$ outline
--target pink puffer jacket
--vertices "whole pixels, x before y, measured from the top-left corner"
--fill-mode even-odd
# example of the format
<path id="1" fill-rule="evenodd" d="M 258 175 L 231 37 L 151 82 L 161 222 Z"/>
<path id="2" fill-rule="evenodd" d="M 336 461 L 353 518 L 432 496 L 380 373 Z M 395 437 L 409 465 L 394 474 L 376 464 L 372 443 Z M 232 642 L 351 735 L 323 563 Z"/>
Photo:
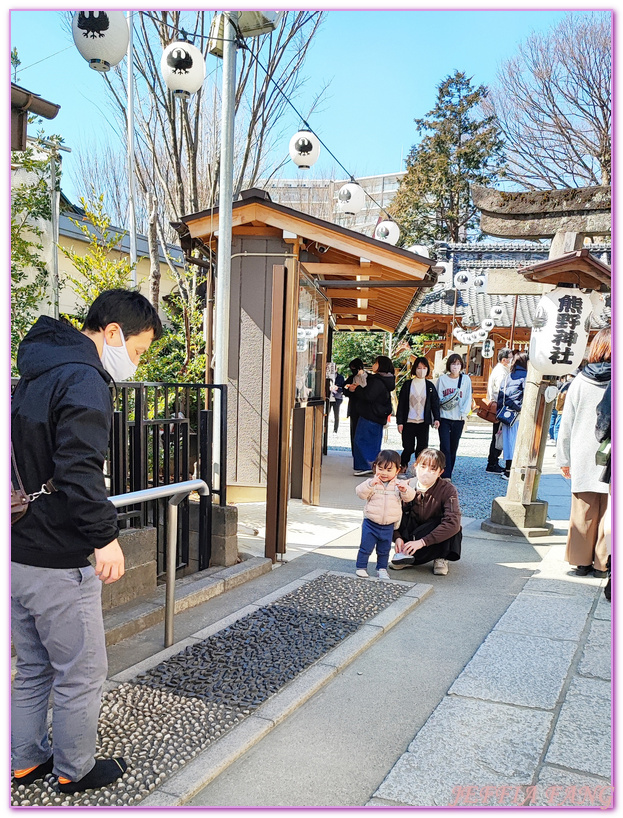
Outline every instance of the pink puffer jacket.
<path id="1" fill-rule="evenodd" d="M 394 528 L 398 528 L 402 515 L 402 502 L 409 502 L 415 498 L 415 489 L 405 481 L 400 481 L 405 487 L 405 492 L 400 492 L 398 488 L 399 481 L 394 479 L 387 483 L 379 483 L 372 485 L 373 478 L 369 478 L 357 486 L 355 490 L 357 495 L 366 502 L 363 512 L 364 517 L 380 525 L 394 524 Z"/>

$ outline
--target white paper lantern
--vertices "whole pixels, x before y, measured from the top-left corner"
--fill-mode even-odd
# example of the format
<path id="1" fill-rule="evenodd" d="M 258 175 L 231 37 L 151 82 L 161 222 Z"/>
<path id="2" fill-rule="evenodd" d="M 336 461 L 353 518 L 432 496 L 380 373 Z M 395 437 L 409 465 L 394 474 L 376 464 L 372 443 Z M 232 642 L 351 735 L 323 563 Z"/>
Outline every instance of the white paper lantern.
<path id="1" fill-rule="evenodd" d="M 409 247 L 408 250 L 413 253 L 426 258 L 430 258 L 430 254 L 429 250 L 426 246 L 417 244 Z"/>
<path id="2" fill-rule="evenodd" d="M 473 333 L 475 337 L 476 341 L 484 341 L 488 338 L 488 333 L 486 329 L 480 328 Z"/>
<path id="3" fill-rule="evenodd" d="M 365 193 L 361 186 L 355 183 L 347 183 L 341 187 L 338 193 L 338 198 L 337 207 L 339 212 L 350 215 L 354 215 L 358 213 L 364 208 L 365 202 Z"/>
<path id="4" fill-rule="evenodd" d="M 578 367 L 582 360 L 587 345 L 592 307 L 590 295 L 574 288 L 559 287 L 541 296 L 533 322 L 529 351 L 529 358 L 535 369 L 544 375 L 562 376 L 571 372 Z"/>
<path id="5" fill-rule="evenodd" d="M 505 312 L 504 308 L 500 305 L 495 305 L 490 310 L 490 317 L 496 321 L 500 320 L 504 316 Z"/>
<path id="6" fill-rule="evenodd" d="M 79 52 L 94 70 L 105 72 L 120 62 L 126 54 L 129 41 L 129 31 L 127 21 L 123 11 L 108 10 L 106 11 L 77 11 L 73 14 L 72 23 L 72 33 L 75 44 Z"/>
<path id="7" fill-rule="evenodd" d="M 466 290 L 473 285 L 473 276 L 471 272 L 463 271 L 458 273 L 454 277 L 454 283 L 457 288 L 461 290 Z"/>
<path id="8" fill-rule="evenodd" d="M 452 333 L 454 337 L 458 338 L 462 335 L 464 334 L 462 329 L 459 325 L 455 326 Z"/>
<path id="9" fill-rule="evenodd" d="M 485 330 L 486 332 L 490 332 L 495 326 L 495 321 L 491 318 L 486 318 L 488 319 L 483 319 L 481 322 L 481 329 Z"/>
<path id="10" fill-rule="evenodd" d="M 396 223 L 390 220 L 384 220 L 377 225 L 374 232 L 374 238 L 381 241 L 394 245 L 397 243 L 400 235 L 400 229 Z"/>
<path id="11" fill-rule="evenodd" d="M 320 153 L 320 142 L 317 136 L 312 132 L 308 130 L 301 130 L 294 134 L 289 143 L 289 154 L 297 166 L 303 169 L 307 169 L 317 161 Z"/>
<path id="12" fill-rule="evenodd" d="M 486 339 L 483 343 L 481 353 L 483 358 L 488 359 L 492 358 L 494 354 L 495 345 L 492 339 Z"/>
<path id="13" fill-rule="evenodd" d="M 473 278 L 473 285 L 474 290 L 481 292 L 485 292 L 487 287 L 487 282 L 488 278 L 486 273 L 476 273 Z"/>
<path id="14" fill-rule="evenodd" d="M 167 86 L 177 98 L 187 99 L 200 89 L 205 79 L 206 73 L 205 63 L 202 52 L 195 46 L 183 40 L 171 42 L 164 50 L 161 59 L 161 72 Z"/>

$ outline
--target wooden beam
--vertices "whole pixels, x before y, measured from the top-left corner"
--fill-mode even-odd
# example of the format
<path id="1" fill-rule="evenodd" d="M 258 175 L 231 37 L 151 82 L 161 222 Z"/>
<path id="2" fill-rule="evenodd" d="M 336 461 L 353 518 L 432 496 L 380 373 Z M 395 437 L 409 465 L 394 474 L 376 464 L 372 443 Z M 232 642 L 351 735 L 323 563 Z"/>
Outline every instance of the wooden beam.
<path id="1" fill-rule="evenodd" d="M 370 294 L 370 290 L 366 288 L 362 289 L 341 289 L 331 290 L 328 294 L 331 299 L 338 298 L 351 299 L 355 300 L 361 298 L 366 297 Z"/>
<path id="2" fill-rule="evenodd" d="M 332 306 L 332 311 L 334 315 L 338 315 L 342 316 L 347 315 L 374 315 L 375 311 L 374 307 L 350 307 Z"/>
<path id="3" fill-rule="evenodd" d="M 345 288 L 356 288 L 361 286 L 365 283 L 365 287 L 378 288 L 405 288 L 418 289 L 422 287 L 431 287 L 430 281 L 425 281 L 413 279 L 407 280 L 382 280 L 358 281 L 340 280 L 336 279 L 334 280 L 320 280 L 316 282 L 322 289 Z"/>
<path id="4" fill-rule="evenodd" d="M 373 278 L 381 278 L 383 274 L 381 269 L 368 266 L 363 268 L 358 265 L 352 264 L 301 262 L 305 270 L 311 275 L 321 276 L 332 275 L 339 275 L 348 278 L 362 275 Z"/>
<path id="5" fill-rule="evenodd" d="M 339 327 L 348 327 L 364 328 L 371 327 L 374 322 L 372 319 L 365 321 L 359 321 L 355 318 L 356 319 L 342 318 L 337 318 L 335 324 Z"/>
<path id="6" fill-rule="evenodd" d="M 282 231 L 273 227 L 263 226 L 259 227 L 246 225 L 237 226 L 232 229 L 232 233 L 235 235 L 258 237 L 282 237 Z"/>

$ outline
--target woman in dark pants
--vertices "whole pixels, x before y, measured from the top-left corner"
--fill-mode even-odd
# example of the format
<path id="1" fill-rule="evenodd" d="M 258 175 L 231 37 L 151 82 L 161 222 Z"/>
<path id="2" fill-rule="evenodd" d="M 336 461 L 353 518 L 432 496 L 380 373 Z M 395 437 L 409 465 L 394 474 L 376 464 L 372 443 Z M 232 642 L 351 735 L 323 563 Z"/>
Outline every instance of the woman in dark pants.
<path id="1" fill-rule="evenodd" d="M 451 478 L 456 458 L 457 450 L 464 426 L 465 421 L 471 410 L 472 400 L 472 389 L 470 377 L 464 370 L 463 358 L 457 353 L 451 353 L 446 362 L 446 370 L 439 378 L 436 385 L 440 403 L 440 425 L 439 430 L 440 448 L 445 457 L 446 463 L 442 478 Z"/>
<path id="2" fill-rule="evenodd" d="M 448 574 L 448 562 L 460 560 L 462 539 L 461 515 L 456 488 L 450 481 L 439 479 L 446 464 L 443 452 L 428 448 L 421 452 L 416 461 L 416 477 L 407 483 L 415 489 L 415 497 L 411 502 L 403 503 L 403 514 L 399 528 L 394 531 L 395 554 L 388 567 L 398 570 L 411 566 L 433 562 L 433 574 L 444 576 Z"/>
<path id="3" fill-rule="evenodd" d="M 353 400 L 358 417 L 353 443 L 353 455 L 354 475 L 361 475 L 371 473 L 371 465 L 381 450 L 383 429 L 392 411 L 391 394 L 395 387 L 394 365 L 388 356 L 378 356 L 373 364 L 372 372 L 368 374 L 365 386 L 360 386 L 355 382 L 343 388 L 350 391 L 351 407 Z"/>
<path id="4" fill-rule="evenodd" d="M 438 394 L 432 381 L 428 380 L 430 372 L 430 365 L 426 357 L 420 356 L 415 359 L 411 369 L 412 378 L 404 383 L 400 392 L 396 414 L 397 428 L 402 437 L 403 451 L 401 457 L 402 471 L 406 470 L 412 454 L 417 458 L 420 452 L 428 446 L 430 427 L 439 428 L 440 415 Z"/>
<path id="5" fill-rule="evenodd" d="M 362 386 L 366 386 L 367 374 L 364 369 L 364 364 L 360 358 L 356 358 L 351 361 L 348 366 L 351 374 L 346 380 L 342 390 L 344 395 L 349 398 L 347 414 L 350 424 L 350 433 L 351 451 L 354 453 L 353 445 L 358 418 L 358 416 L 355 405 L 355 400 L 350 400 L 351 392 L 347 387 L 352 383 Z"/>

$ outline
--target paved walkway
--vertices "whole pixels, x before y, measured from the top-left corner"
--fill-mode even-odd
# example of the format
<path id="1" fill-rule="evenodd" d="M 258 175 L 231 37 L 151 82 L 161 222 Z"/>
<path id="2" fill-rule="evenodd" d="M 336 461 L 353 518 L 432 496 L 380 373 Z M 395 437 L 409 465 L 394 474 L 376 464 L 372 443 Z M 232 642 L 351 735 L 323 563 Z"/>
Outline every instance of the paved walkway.
<path id="1" fill-rule="evenodd" d="M 404 569 L 390 583 L 352 578 L 362 516 L 348 451 L 335 449 L 324 460 L 320 509 L 290 502 L 286 561 L 264 574 L 175 616 L 176 645 L 163 652 L 161 623 L 110 647 L 108 695 L 120 690 L 124 705 L 134 696 L 129 718 L 106 701 L 101 722 L 135 761 L 119 792 L 103 793 L 84 804 L 139 804 L 143 806 L 331 807 L 529 804 L 603 805 L 610 793 L 610 607 L 603 597 L 604 580 L 570 577 L 563 556 L 570 497 L 568 484 L 557 472 L 552 447 L 548 447 L 539 496 L 549 501 L 555 534 L 531 541 L 482 532 L 479 514 L 464 515 L 463 557 L 444 578 L 433 575 L 429 565 Z M 258 632 L 257 616 L 270 605 L 279 606 L 312 583 L 342 607 L 362 595 L 374 599 L 380 585 L 394 587 L 399 595 L 383 609 L 360 619 L 356 629 L 251 712 L 234 711 L 230 699 L 218 706 L 228 708 L 219 725 L 214 721 L 216 704 L 193 697 L 180 706 L 179 686 L 146 693 L 149 709 L 157 696 L 157 725 L 150 721 L 130 688 L 140 673 L 160 677 L 167 661 L 215 636 L 217 642 L 249 621 Z M 463 510 L 476 509 L 507 489 L 504 480 L 483 474 L 490 427 L 475 425 L 463 435 L 456 478 Z M 239 546 L 251 555 L 263 555 L 261 509 L 240 505 L 240 519 L 246 527 Z M 158 768 L 151 777 L 143 761 L 156 746 Z M 56 803 L 51 782 L 37 803 Z M 147 748 L 135 753 L 134 740 L 144 740 Z M 254 675 L 271 674 L 269 665 Z"/>

